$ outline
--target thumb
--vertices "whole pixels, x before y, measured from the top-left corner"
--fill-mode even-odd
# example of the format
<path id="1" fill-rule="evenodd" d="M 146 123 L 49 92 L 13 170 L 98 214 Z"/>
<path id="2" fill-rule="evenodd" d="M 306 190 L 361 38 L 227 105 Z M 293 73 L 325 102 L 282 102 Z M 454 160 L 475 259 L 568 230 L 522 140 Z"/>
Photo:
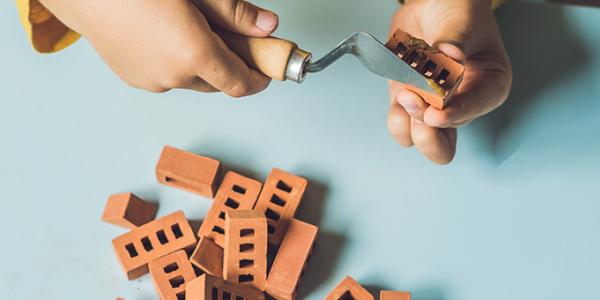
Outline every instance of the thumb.
<path id="1" fill-rule="evenodd" d="M 193 0 L 194 4 L 198 7 L 209 21 L 226 30 L 248 36 L 263 37 L 270 35 L 278 26 L 278 16 L 273 12 L 263 9 L 243 0 Z"/>

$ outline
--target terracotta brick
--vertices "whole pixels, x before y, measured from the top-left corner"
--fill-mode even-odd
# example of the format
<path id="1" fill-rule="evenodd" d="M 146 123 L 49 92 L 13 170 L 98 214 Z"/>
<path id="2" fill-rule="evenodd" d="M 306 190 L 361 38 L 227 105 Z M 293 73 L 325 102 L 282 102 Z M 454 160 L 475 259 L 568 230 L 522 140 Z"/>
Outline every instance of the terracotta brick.
<path id="1" fill-rule="evenodd" d="M 158 208 L 156 204 L 151 203 L 144 200 L 132 193 L 123 193 L 121 194 L 111 195 L 107 201 L 101 220 L 124 228 L 131 229 L 136 228 L 149 222 L 154 220 Z"/>
<path id="2" fill-rule="evenodd" d="M 206 197 L 213 198 L 217 183 L 218 176 L 220 168 L 220 162 L 214 159 L 188 152 L 169 146 L 165 146 L 162 152 L 158 163 L 156 167 L 156 172 L 157 180 L 163 184 L 195 193 L 199 194 Z"/>
<path id="3" fill-rule="evenodd" d="M 286 233 L 278 251 L 268 276 L 266 284 L 266 290 L 269 295 L 278 300 L 286 300 L 295 299 L 295 295 L 299 282 L 302 277 L 314 245 L 318 231 L 318 227 L 296 219 L 292 219 L 289 224 Z"/>
<path id="4" fill-rule="evenodd" d="M 236 300 L 265 300 L 265 294 L 248 285 L 240 285 L 226 281 L 222 279 L 206 274 L 204 274 L 193 280 L 186 285 L 186 300 L 223 300 L 227 299 Z"/>
<path id="5" fill-rule="evenodd" d="M 351 277 L 347 276 L 335 287 L 333 291 L 326 296 L 325 300 L 343 300 L 347 299 L 362 300 L 374 300 L 374 297 L 363 287 Z"/>
<path id="6" fill-rule="evenodd" d="M 410 292 L 398 291 L 390 291 L 384 290 L 380 292 L 380 300 L 410 300 L 411 296 Z"/>
<path id="7" fill-rule="evenodd" d="M 268 177 L 257 201 L 255 208 L 264 212 L 268 222 L 269 244 L 279 245 L 282 240 L 284 235 L 289 221 L 293 218 L 298 207 L 307 185 L 307 180 L 303 178 L 284 171 L 279 169 L 274 168 Z"/>
<path id="8" fill-rule="evenodd" d="M 267 263 L 267 222 L 263 213 L 256 210 L 235 210 L 226 212 L 226 228 L 224 254 L 224 265 L 223 269 L 224 279 L 231 282 L 249 285 L 253 286 L 262 291 L 265 290 Z"/>
<path id="9" fill-rule="evenodd" d="M 440 109 L 446 106 L 453 93 L 460 84 L 464 73 L 464 66 L 436 49 L 429 46 L 426 42 L 398 29 L 391 37 L 386 44 L 386 47 L 392 51 L 413 68 L 427 78 L 431 87 L 437 92 L 431 93 L 404 83 L 400 83 L 404 88 L 412 91 L 418 94 L 427 102 L 434 107 Z"/>
<path id="10" fill-rule="evenodd" d="M 204 236 L 210 238 L 218 245 L 224 247 L 225 219 L 225 213 L 230 210 L 251 210 L 255 204 L 261 188 L 262 184 L 255 180 L 241 175 L 234 172 L 227 172 L 222 182 L 212 205 L 206 217 L 199 228 L 198 236 Z"/>
<path id="11" fill-rule="evenodd" d="M 211 240 L 206 237 L 201 238 L 196 247 L 190 258 L 191 263 L 205 272 L 211 275 L 219 277 L 223 277 L 223 261 L 224 253 L 222 248 L 216 244 Z"/>
<path id="12" fill-rule="evenodd" d="M 196 243 L 196 238 L 183 212 L 177 211 L 166 216 L 146 224 L 116 238 L 112 241 L 117 257 L 129 280 L 140 277 L 148 272 L 148 263 L 158 258 L 170 253 L 181 249 L 190 248 Z"/>
<path id="13" fill-rule="evenodd" d="M 186 254 L 185 250 L 179 250 L 157 259 L 149 263 L 149 269 L 154 286 L 158 293 L 161 300 L 185 300 L 185 285 L 196 277 L 195 272 Z"/>

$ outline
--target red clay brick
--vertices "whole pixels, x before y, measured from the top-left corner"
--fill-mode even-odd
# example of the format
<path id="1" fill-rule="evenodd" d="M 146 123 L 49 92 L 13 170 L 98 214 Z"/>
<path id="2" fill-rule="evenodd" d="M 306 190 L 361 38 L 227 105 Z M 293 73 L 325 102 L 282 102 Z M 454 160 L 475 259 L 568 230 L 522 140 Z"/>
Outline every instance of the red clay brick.
<path id="1" fill-rule="evenodd" d="M 288 300 L 295 299 L 295 294 L 300 280 L 303 274 L 310 256 L 318 231 L 318 227 L 292 218 L 289 224 L 286 233 L 278 251 L 268 276 L 266 284 L 266 290 L 269 295 L 278 300 Z"/>
<path id="2" fill-rule="evenodd" d="M 157 259 L 149 263 L 149 269 L 154 286 L 158 293 L 161 300 L 181 300 L 185 299 L 185 285 L 196 277 L 195 271 L 189 261 L 185 250 L 179 250 Z"/>
<path id="3" fill-rule="evenodd" d="M 345 299 L 364 300 L 374 300 L 374 297 L 363 287 L 351 277 L 347 276 L 335 287 L 333 291 L 328 294 L 325 300 L 341 300 Z"/>
<path id="4" fill-rule="evenodd" d="M 131 193 L 124 193 L 120 194 L 112 195 L 108 199 L 101 219 L 106 222 L 128 229 L 133 229 L 143 225 L 151 221 L 155 218 L 158 207 L 154 204 L 146 201 Z"/>
<path id="5" fill-rule="evenodd" d="M 236 300 L 240 297 L 245 300 L 264 300 L 265 298 L 264 293 L 248 285 L 241 285 L 229 282 L 222 279 L 206 274 L 204 274 L 193 280 L 186 285 L 186 300 L 220 300 L 227 299 Z"/>
<path id="6" fill-rule="evenodd" d="M 130 280 L 140 277 L 148 272 L 148 263 L 158 258 L 170 253 L 178 250 L 192 247 L 196 242 L 196 238 L 182 210 L 175 212 L 139 227 L 114 239 L 112 243 L 120 263 Z"/>
<path id="7" fill-rule="evenodd" d="M 293 218 L 298 207 L 307 185 L 307 180 L 303 178 L 279 169 L 274 168 L 268 177 L 257 201 L 255 208 L 264 212 L 268 223 L 269 243 L 275 245 L 279 245 L 283 238 L 289 221 Z"/>
<path id="8" fill-rule="evenodd" d="M 235 210 L 226 212 L 226 226 L 224 260 L 224 265 L 223 269 L 224 279 L 231 282 L 254 286 L 261 291 L 265 290 L 267 262 L 267 222 L 263 213 L 256 210 Z"/>
<path id="9" fill-rule="evenodd" d="M 384 290 L 380 292 L 380 300 L 410 300 L 411 296 L 410 292 L 398 291 L 390 291 Z"/>
<path id="10" fill-rule="evenodd" d="M 156 167 L 156 173 L 157 179 L 160 183 L 177 188 L 196 193 L 209 198 L 213 198 L 217 183 L 217 179 L 220 168 L 220 162 L 214 159 L 188 152 L 169 146 L 165 146 L 162 152 L 158 163 Z"/>
<path id="11" fill-rule="evenodd" d="M 206 217 L 199 228 L 198 235 L 210 238 L 218 245 L 224 247 L 225 219 L 225 212 L 232 210 L 247 210 L 252 209 L 255 204 L 262 185 L 261 183 L 253 179 L 241 175 L 234 172 L 227 172 L 222 182 L 212 205 Z"/>
<path id="12" fill-rule="evenodd" d="M 201 238 L 196 247 L 190 258 L 191 263 L 205 272 L 211 275 L 219 277 L 223 277 L 223 259 L 224 253 L 222 248 L 216 244 L 211 240 L 206 237 Z"/>

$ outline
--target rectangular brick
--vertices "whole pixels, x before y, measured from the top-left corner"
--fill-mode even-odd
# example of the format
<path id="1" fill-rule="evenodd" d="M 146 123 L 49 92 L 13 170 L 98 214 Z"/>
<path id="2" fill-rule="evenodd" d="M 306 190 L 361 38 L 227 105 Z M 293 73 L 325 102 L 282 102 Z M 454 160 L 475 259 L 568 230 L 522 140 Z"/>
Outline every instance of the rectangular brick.
<path id="1" fill-rule="evenodd" d="M 279 245 L 283 238 L 289 221 L 293 218 L 298 207 L 307 185 L 307 180 L 303 178 L 279 169 L 274 168 L 268 177 L 258 198 L 255 208 L 264 212 L 268 223 L 269 243 L 275 245 Z"/>
<path id="2" fill-rule="evenodd" d="M 220 166 L 220 162 L 214 159 L 188 152 L 169 146 L 165 146 L 156 167 L 156 175 L 159 182 L 166 185 L 202 195 L 209 198 L 213 198 L 217 183 Z"/>
<path id="3" fill-rule="evenodd" d="M 347 299 L 362 300 L 374 300 L 374 297 L 363 287 L 351 277 L 347 276 L 326 296 L 325 300 L 343 300 Z"/>
<path id="4" fill-rule="evenodd" d="M 148 272 L 148 263 L 157 258 L 178 250 L 192 247 L 196 242 L 196 237 L 192 231 L 188 221 L 182 211 L 177 211 L 166 216 L 148 223 L 116 238 L 112 242 L 118 259 L 129 280 L 140 277 Z"/>
<path id="5" fill-rule="evenodd" d="M 382 290 L 380 293 L 380 300 L 410 300 L 411 296 L 410 292 L 400 291 L 392 291 Z"/>
<path id="6" fill-rule="evenodd" d="M 228 299 L 233 300 L 264 300 L 265 298 L 264 293 L 248 285 L 241 285 L 229 282 L 217 277 L 206 274 L 204 274 L 193 280 L 186 285 L 186 300 L 224 300 Z"/>
<path id="7" fill-rule="evenodd" d="M 123 193 L 121 194 L 111 195 L 107 201 L 101 220 L 128 229 L 134 229 L 151 221 L 155 218 L 158 207 L 157 205 L 146 201 L 131 193 Z"/>
<path id="8" fill-rule="evenodd" d="M 206 237 L 201 238 L 196 247 L 190 258 L 191 263 L 205 272 L 211 275 L 219 277 L 223 277 L 223 262 L 224 252 L 222 248 L 216 244 L 211 240 Z"/>
<path id="9" fill-rule="evenodd" d="M 235 210 L 226 212 L 226 225 L 223 274 L 225 279 L 231 282 L 253 286 L 262 291 L 265 290 L 267 263 L 267 222 L 263 213 L 256 210 Z"/>
<path id="10" fill-rule="evenodd" d="M 179 250 L 157 259 L 149 263 L 149 269 L 153 283 L 158 293 L 161 300 L 185 300 L 185 285 L 196 277 L 195 272 L 186 254 L 185 250 Z"/>
<path id="11" fill-rule="evenodd" d="M 203 236 L 213 240 L 218 245 L 224 247 L 225 219 L 225 212 L 232 210 L 251 210 L 255 204 L 262 185 L 260 182 L 255 180 L 230 171 L 225 176 L 218 190 L 213 203 L 206 217 L 199 228 L 198 236 Z"/>
<path id="12" fill-rule="evenodd" d="M 268 276 L 266 284 L 266 290 L 269 295 L 278 300 L 288 300 L 295 299 L 295 295 L 299 282 L 303 275 L 317 236 L 318 231 L 318 227 L 296 219 L 292 219 L 289 223 L 286 233 L 278 251 Z"/>

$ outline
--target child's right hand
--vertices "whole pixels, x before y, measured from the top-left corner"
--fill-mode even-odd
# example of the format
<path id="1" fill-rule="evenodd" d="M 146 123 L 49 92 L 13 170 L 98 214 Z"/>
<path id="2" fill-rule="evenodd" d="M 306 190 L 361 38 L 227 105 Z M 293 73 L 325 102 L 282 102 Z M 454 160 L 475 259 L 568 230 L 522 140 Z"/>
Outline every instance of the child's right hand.
<path id="1" fill-rule="evenodd" d="M 268 86 L 270 79 L 258 71 L 247 66 L 236 54 L 229 50 L 220 37 L 211 30 L 208 22 L 225 29 L 249 36 L 263 37 L 271 34 L 278 25 L 278 17 L 273 13 L 262 9 L 241 0 L 170 0 L 162 1 L 130 0 L 126 1 L 114 0 L 42 0 L 41 2 L 69 27 L 85 36 L 115 73 L 126 82 L 133 86 L 155 92 L 162 92 L 175 88 L 183 88 L 206 92 L 221 91 L 233 97 L 247 96 L 261 91 Z"/>

